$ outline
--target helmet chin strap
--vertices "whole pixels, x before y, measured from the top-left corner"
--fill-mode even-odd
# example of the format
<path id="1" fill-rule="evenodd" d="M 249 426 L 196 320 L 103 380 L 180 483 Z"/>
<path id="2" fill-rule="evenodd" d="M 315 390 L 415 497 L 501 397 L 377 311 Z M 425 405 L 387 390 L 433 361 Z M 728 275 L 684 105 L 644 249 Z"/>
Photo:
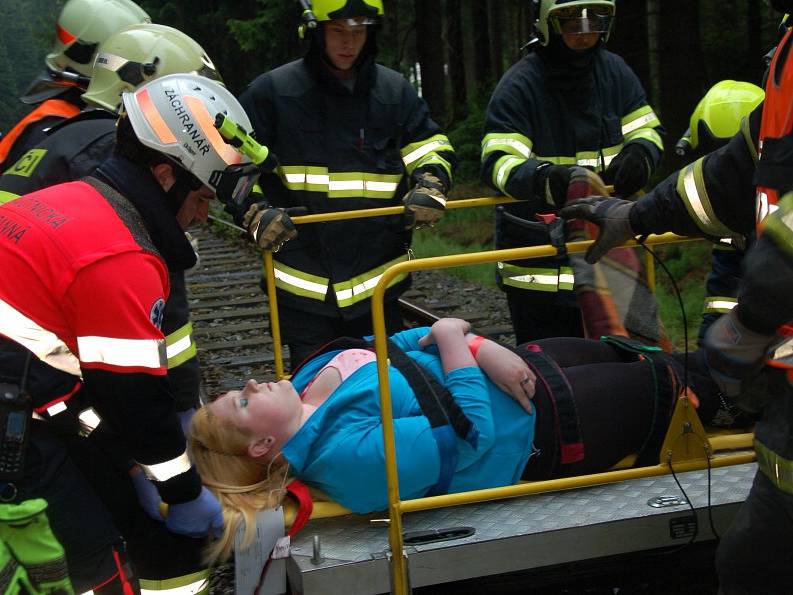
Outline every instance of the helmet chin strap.
<path id="1" fill-rule="evenodd" d="M 177 165 L 172 165 L 173 169 L 175 181 L 171 187 L 166 193 L 169 208 L 175 216 L 185 201 L 188 194 L 192 191 L 198 190 L 204 184 L 190 172 Z"/>

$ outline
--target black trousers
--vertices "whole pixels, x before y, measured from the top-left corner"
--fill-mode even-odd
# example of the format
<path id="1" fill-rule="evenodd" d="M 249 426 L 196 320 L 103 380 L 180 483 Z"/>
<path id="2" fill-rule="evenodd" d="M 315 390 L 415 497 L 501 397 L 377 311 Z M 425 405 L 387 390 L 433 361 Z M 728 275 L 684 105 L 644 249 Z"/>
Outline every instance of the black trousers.
<path id="1" fill-rule="evenodd" d="M 505 287 L 505 291 L 517 344 L 553 337 L 585 337 L 580 308 L 576 304 L 575 296 L 571 295 L 565 300 L 566 304 L 559 306 L 559 297 L 554 293 L 515 289 L 517 288 Z"/>
<path id="2" fill-rule="evenodd" d="M 722 539 L 716 552 L 716 565 L 720 583 L 720 592 L 724 595 L 787 595 L 793 592 L 793 516 L 793 496 L 778 489 L 762 472 L 758 471 L 748 497 L 741 507 L 731 526 Z"/>
<path id="3" fill-rule="evenodd" d="M 56 431 L 49 422 L 33 421 L 30 442 L 26 452 L 25 473 L 21 480 L 13 482 L 19 490 L 15 502 L 33 498 L 44 498 L 48 503 L 47 513 L 53 532 L 65 549 L 70 576 L 76 593 L 85 592 L 110 581 L 100 592 L 105 593 L 122 593 L 121 584 L 111 579 L 119 572 L 114 551 L 129 560 L 135 577 L 158 580 L 181 576 L 202 570 L 200 556 L 204 541 L 173 534 L 167 530 L 164 523 L 152 520 L 139 506 L 131 480 L 124 465 L 119 464 L 123 458 L 112 456 L 119 448 L 117 437 L 101 430 L 101 424 L 93 434 L 87 438 Z"/>

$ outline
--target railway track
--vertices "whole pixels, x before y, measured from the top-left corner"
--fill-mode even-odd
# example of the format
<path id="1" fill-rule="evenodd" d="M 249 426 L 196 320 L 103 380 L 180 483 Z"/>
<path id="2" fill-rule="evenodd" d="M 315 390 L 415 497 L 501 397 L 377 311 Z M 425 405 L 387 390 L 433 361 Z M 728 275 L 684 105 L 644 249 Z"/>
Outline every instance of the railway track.
<path id="1" fill-rule="evenodd" d="M 212 216 L 211 224 L 189 230 L 198 241 L 200 262 L 186 277 L 191 315 L 202 371 L 204 397 L 211 400 L 215 395 L 240 386 L 241 380 L 251 377 L 266 381 L 275 379 L 273 342 L 269 331 L 267 299 L 260 286 L 262 267 L 261 254 L 244 236 L 241 228 Z M 496 290 L 478 287 L 442 273 L 423 271 L 414 275 L 414 286 L 400 300 L 406 326 L 428 325 L 441 316 L 458 316 L 471 321 L 480 333 L 511 340 L 506 306 L 501 293 Z M 288 362 L 288 353 L 284 348 L 284 357 Z"/>

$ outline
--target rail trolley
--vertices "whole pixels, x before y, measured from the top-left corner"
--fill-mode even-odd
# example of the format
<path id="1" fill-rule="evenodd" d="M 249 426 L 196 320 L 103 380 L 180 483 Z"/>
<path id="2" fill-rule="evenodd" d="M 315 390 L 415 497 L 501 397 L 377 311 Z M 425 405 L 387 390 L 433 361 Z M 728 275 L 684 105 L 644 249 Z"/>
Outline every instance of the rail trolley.
<path id="1" fill-rule="evenodd" d="M 712 540 L 725 531 L 748 494 L 756 469 L 751 434 L 705 430 L 687 396 L 679 398 L 656 465 L 634 468 L 630 457 L 608 472 L 409 500 L 399 500 L 389 385 L 381 381 L 380 390 L 389 502 L 388 510 L 379 514 L 355 515 L 335 503 L 315 499 L 312 519 L 291 541 L 289 556 L 275 561 L 270 571 L 277 579 L 265 582 L 259 593 L 281 593 L 287 586 L 291 593 L 360 595 L 390 592 L 403 595 L 416 588 L 520 572 L 530 575 L 544 570 Z M 550 245 L 408 260 L 386 269 L 373 291 L 372 304 L 378 376 L 387 379 L 386 339 L 382 300 L 389 281 L 397 275 L 425 269 L 445 268 L 554 255 L 557 250 Z M 266 552 L 257 551 L 255 557 L 237 552 L 237 593 L 254 592 Z M 268 278 L 272 333 L 277 374 L 283 376 L 272 254 L 264 252 L 265 274 Z M 296 224 L 371 215 L 362 211 L 293 218 Z M 508 198 L 449 201 L 447 209 L 510 202 Z M 670 234 L 648 237 L 647 245 L 691 240 Z M 592 241 L 567 243 L 569 253 L 585 251 Z M 274 542 L 284 530 L 276 524 L 275 535 L 264 536 L 262 541 Z M 379 215 L 400 213 L 401 207 L 374 210 Z M 285 509 L 286 526 L 291 522 L 295 510 Z"/>

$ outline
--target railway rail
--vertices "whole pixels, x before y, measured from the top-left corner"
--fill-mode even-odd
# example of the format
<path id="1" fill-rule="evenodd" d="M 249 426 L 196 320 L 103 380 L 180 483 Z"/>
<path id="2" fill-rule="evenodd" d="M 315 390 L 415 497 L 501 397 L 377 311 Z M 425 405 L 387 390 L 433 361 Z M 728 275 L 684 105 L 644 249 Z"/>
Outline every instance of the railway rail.
<path id="1" fill-rule="evenodd" d="M 199 263 L 186 277 L 194 333 L 202 369 L 203 390 L 207 398 L 240 386 L 241 380 L 252 377 L 264 381 L 274 380 L 274 347 L 267 320 L 268 304 L 260 285 L 262 266 L 261 253 L 244 236 L 244 229 L 213 216 L 210 225 L 190 230 L 191 235 L 198 240 Z M 470 320 L 480 333 L 508 341 L 512 339 L 505 299 L 496 289 L 480 287 L 441 273 L 423 272 L 414 275 L 414 287 L 399 300 L 406 326 L 430 325 L 441 316 L 456 316 Z"/>

